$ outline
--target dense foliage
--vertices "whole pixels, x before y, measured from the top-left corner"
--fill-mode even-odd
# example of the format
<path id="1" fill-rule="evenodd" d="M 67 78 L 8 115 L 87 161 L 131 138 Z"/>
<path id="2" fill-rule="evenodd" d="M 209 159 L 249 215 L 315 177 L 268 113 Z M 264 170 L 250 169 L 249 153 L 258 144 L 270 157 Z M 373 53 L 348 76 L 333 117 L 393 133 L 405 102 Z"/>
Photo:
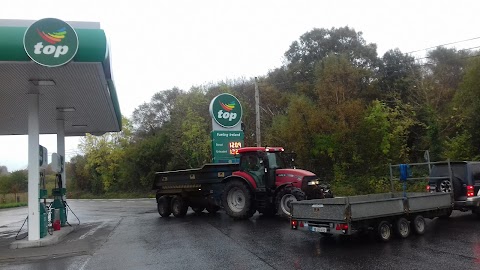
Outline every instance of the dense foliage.
<path id="1" fill-rule="evenodd" d="M 3 166 L 4 167 L 0 176 L 0 194 L 3 195 L 0 199 L 0 203 L 3 203 L 6 194 L 13 193 L 16 199 L 18 193 L 22 193 L 27 191 L 28 187 L 28 170 L 20 170 L 9 173 L 7 169 Z"/>
<path id="2" fill-rule="evenodd" d="M 388 164 L 423 161 L 424 151 L 429 150 L 433 160 L 454 159 L 477 159 L 480 154 L 480 117 L 475 117 L 480 111 L 480 58 L 474 57 L 476 52 L 439 47 L 429 51 L 424 61 L 419 61 L 395 48 L 378 57 L 375 44 L 364 41 L 362 33 L 348 27 L 327 29 L 313 29 L 294 41 L 285 53 L 284 65 L 259 78 L 262 144 L 280 146 L 297 153 L 296 165 L 314 172 L 332 183 L 336 194 L 354 194 L 385 191 L 389 189 Z M 131 119 L 123 119 L 124 129 L 121 133 L 99 136 L 87 135 L 81 143 L 82 155 L 74 157 L 66 167 L 71 190 L 97 193 L 131 191 L 146 191 L 151 188 L 154 172 L 198 167 L 211 160 L 209 102 L 216 95 L 226 92 L 235 95 L 241 102 L 244 110 L 245 144 L 255 145 L 254 79 L 240 79 L 192 88 L 187 91 L 176 88 L 160 91 L 135 110 Z"/>

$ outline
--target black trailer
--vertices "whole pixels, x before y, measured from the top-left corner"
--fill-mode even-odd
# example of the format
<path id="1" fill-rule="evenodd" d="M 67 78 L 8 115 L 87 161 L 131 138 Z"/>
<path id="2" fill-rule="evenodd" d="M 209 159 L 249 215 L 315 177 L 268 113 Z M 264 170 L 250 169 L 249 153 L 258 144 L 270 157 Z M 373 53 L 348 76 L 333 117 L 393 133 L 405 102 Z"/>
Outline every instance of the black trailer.
<path id="1" fill-rule="evenodd" d="M 221 203 L 221 196 L 223 188 L 223 182 L 225 178 L 231 176 L 234 171 L 238 170 L 239 164 L 222 164 L 206 164 L 202 167 L 198 169 L 180 170 L 176 171 L 156 172 L 152 190 L 157 190 L 158 213 L 163 217 L 168 216 L 173 213 L 174 216 L 180 217 L 185 215 L 189 205 L 197 213 L 201 212 L 205 209 L 210 213 L 215 213 L 220 209 Z"/>

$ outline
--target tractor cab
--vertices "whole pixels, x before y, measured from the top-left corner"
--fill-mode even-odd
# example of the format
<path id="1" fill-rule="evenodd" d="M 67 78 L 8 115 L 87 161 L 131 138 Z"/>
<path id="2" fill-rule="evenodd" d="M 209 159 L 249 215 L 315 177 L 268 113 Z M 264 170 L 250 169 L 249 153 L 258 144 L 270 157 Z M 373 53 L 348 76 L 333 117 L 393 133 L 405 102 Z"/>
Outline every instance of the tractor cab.
<path id="1" fill-rule="evenodd" d="M 257 187 L 275 189 L 276 185 L 275 180 L 275 170 L 285 168 L 285 163 L 280 154 L 285 150 L 280 147 L 246 147 L 238 150 L 240 157 L 240 171 L 246 172 L 248 174 L 255 180 Z"/>

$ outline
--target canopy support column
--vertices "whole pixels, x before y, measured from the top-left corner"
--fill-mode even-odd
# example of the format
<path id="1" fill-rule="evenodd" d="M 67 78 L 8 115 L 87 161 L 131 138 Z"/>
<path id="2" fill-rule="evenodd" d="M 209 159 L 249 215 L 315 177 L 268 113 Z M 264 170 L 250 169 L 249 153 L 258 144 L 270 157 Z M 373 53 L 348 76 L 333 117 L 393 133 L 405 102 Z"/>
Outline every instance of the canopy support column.
<path id="1" fill-rule="evenodd" d="M 64 163 L 66 159 L 65 154 L 65 134 L 64 119 L 57 119 L 57 153 L 62 156 Z M 61 174 L 62 184 L 62 188 L 66 188 L 66 170 L 65 165 Z M 63 197 L 63 200 L 66 200 L 66 193 Z"/>
<path id="2" fill-rule="evenodd" d="M 39 93 L 29 93 L 28 96 L 29 101 L 28 126 L 28 200 L 28 240 L 31 241 L 40 239 L 40 216 L 39 193 L 39 175 L 40 171 L 39 160 Z"/>

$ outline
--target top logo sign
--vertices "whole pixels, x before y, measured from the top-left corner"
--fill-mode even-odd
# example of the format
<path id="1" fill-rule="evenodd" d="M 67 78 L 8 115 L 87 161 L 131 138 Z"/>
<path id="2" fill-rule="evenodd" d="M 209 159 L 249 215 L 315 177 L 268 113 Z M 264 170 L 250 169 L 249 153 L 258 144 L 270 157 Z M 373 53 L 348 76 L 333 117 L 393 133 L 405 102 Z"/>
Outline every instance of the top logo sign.
<path id="1" fill-rule="evenodd" d="M 26 31 L 24 37 L 24 47 L 27 54 L 33 61 L 41 65 L 49 67 L 54 67 L 64 65 L 73 59 L 78 49 L 78 39 L 77 34 L 73 28 L 67 23 L 61 20 L 52 18 L 46 18 L 33 23 Z"/>
<path id="2" fill-rule="evenodd" d="M 242 113 L 242 109 L 240 103 L 236 97 L 230 94 L 225 93 L 217 96 L 211 101 L 210 106 L 210 113 L 212 117 L 215 121 L 217 123 L 221 126 L 226 128 L 230 128 L 234 127 L 241 121 Z"/>

